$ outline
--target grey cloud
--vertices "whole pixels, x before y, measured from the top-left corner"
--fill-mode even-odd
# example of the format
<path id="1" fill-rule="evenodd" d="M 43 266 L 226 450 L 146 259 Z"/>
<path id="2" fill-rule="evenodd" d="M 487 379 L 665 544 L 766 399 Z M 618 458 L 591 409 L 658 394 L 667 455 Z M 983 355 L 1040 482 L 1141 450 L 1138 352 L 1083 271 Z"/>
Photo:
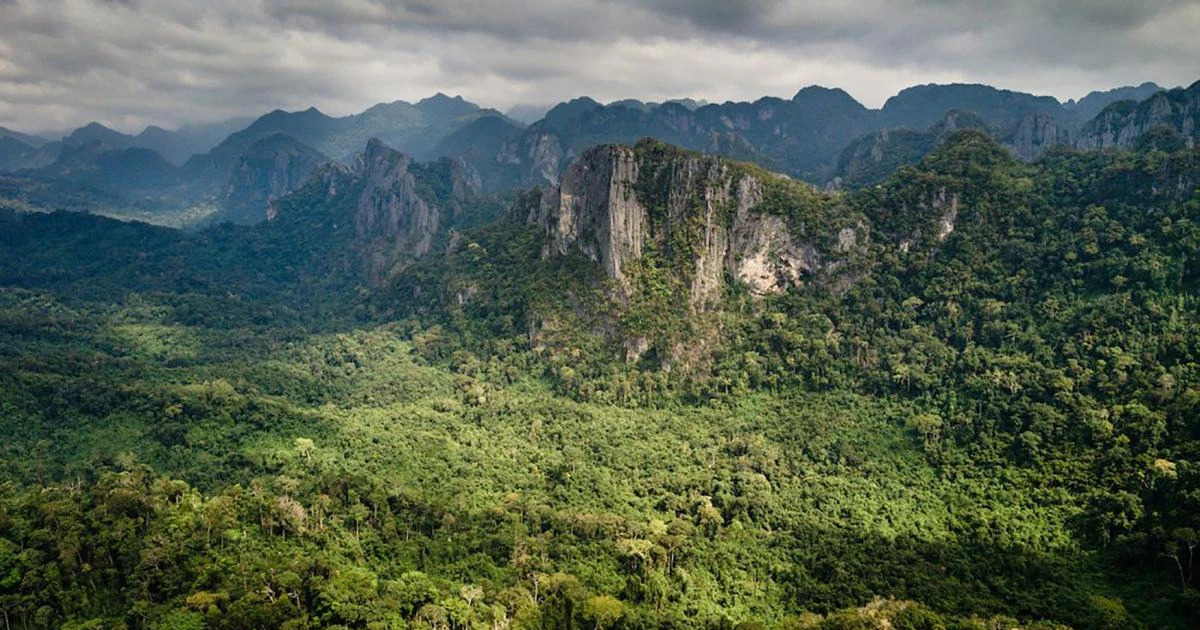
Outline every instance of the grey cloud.
<path id="1" fill-rule="evenodd" d="M 973 81 L 1067 98 L 1117 85 L 1147 80 L 1184 85 L 1200 77 L 1200 0 L 859 0 L 341 0 L 0 0 L 0 125 L 31 130 L 67 128 L 95 119 L 132 132 L 149 123 L 167 126 L 282 108 L 297 109 L 315 105 L 333 114 L 351 113 L 379 101 L 417 98 L 441 90 L 500 108 L 519 102 L 547 103 L 587 93 L 601 100 L 636 97 L 650 100 L 682 96 L 719 100 L 789 95 L 810 82 L 842 87 L 872 107 L 899 89 L 913 83 Z"/>

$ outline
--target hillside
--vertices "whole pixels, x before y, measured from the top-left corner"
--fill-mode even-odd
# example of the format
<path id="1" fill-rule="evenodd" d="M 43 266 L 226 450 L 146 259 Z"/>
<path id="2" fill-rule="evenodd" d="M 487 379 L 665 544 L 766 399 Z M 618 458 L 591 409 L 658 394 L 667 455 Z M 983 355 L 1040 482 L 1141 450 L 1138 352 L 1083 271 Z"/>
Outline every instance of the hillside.
<path id="1" fill-rule="evenodd" d="M 826 193 L 762 168 L 650 141 L 588 149 L 551 185 L 524 192 L 502 215 L 474 196 L 480 181 L 462 161 L 418 162 L 375 141 L 349 166 L 328 164 L 269 206 L 272 219 L 253 226 L 223 225 L 189 233 L 71 213 L 0 214 L 0 422 L 6 439 L 0 447 L 0 576 L 0 603 L 15 627 L 365 627 L 1040 628 L 1187 628 L 1200 612 L 1185 550 L 1196 543 L 1200 449 L 1196 286 L 1200 286 L 1200 153 L 1055 151 L 1026 164 L 980 131 L 947 132 L 929 156 L 863 191 Z"/>

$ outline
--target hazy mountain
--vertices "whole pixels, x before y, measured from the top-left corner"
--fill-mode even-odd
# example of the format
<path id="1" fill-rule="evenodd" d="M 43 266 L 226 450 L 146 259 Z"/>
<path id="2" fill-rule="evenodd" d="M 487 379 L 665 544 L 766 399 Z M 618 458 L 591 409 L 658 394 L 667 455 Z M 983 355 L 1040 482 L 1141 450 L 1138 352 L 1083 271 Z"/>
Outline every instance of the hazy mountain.
<path id="1" fill-rule="evenodd" d="M 85 133 L 75 137 L 72 142 L 66 145 L 56 161 L 35 172 L 40 176 L 86 183 L 115 193 L 135 195 L 154 194 L 177 184 L 180 171 L 154 150 L 138 147 L 113 147 L 98 139 L 90 139 L 80 144 L 73 144 L 89 136 Z M 104 131 L 95 131 L 95 138 L 108 136 Z"/>
<path id="2" fill-rule="evenodd" d="M 93 143 L 99 143 L 111 149 L 123 149 L 135 146 L 136 141 L 135 137 L 109 128 L 98 122 L 91 122 L 84 126 L 76 129 L 63 138 L 63 142 L 70 147 L 76 148 Z"/>
<path id="3" fill-rule="evenodd" d="M 1137 146 L 1142 136 L 1155 130 L 1178 136 L 1178 142 L 1194 147 L 1200 140 L 1200 80 L 1186 88 L 1177 88 L 1165 91 L 1159 91 L 1141 102 L 1119 101 L 1108 106 L 1082 128 L 1076 144 L 1079 148 L 1088 149 L 1119 148 L 1129 149 Z"/>
<path id="4" fill-rule="evenodd" d="M 0 127 L 0 138 L 11 138 L 31 147 L 37 148 L 42 146 L 48 142 L 46 139 L 36 135 L 27 134 L 12 130 L 4 127 Z"/>
<path id="5" fill-rule="evenodd" d="M 218 200 L 221 210 L 212 220 L 249 224 L 267 219 L 272 200 L 293 190 L 305 181 L 316 167 L 330 159 L 325 155 L 289 136 L 282 134 L 274 134 L 255 142 L 240 158 Z"/>
<path id="6" fill-rule="evenodd" d="M 1125 86 L 1103 91 L 1094 91 L 1077 101 L 1072 99 L 1064 104 L 1064 108 L 1071 112 L 1080 123 L 1089 121 L 1109 105 L 1118 101 L 1142 101 L 1155 93 L 1164 89 L 1153 82 L 1146 82 L 1136 86 Z"/>
<path id="7" fill-rule="evenodd" d="M 115 149 L 134 148 L 143 148 L 156 151 L 174 165 L 181 165 L 192 156 L 212 148 L 224 135 L 214 140 L 213 135 L 240 123 L 245 119 L 232 119 L 209 125 L 198 125 L 175 131 L 168 130 L 157 126 L 149 126 L 135 136 L 115 131 L 95 121 L 73 131 L 63 139 L 64 144 L 78 146 L 97 141 Z"/>
<path id="8" fill-rule="evenodd" d="M 604 106 L 586 97 L 559 104 L 504 147 L 498 162 L 516 166 L 522 182 L 555 181 L 567 163 L 592 145 L 614 142 L 634 142 L 646 136 L 698 150 L 712 150 L 724 146 L 742 147 L 759 157 L 764 166 L 812 180 L 823 180 L 832 169 L 838 153 L 853 138 L 875 128 L 875 115 L 844 92 L 815 86 L 801 91 L 792 99 L 764 98 L 752 103 L 727 103 L 690 109 L 678 103 L 652 104 L 625 102 Z M 730 134 L 741 138 L 731 142 Z"/>
<path id="9" fill-rule="evenodd" d="M 887 100 L 880 112 L 880 126 L 887 127 L 927 128 L 937 123 L 947 111 L 954 110 L 966 111 L 976 114 L 993 127 L 1005 127 L 1016 123 L 1024 116 L 1029 113 L 1056 115 L 1063 115 L 1064 109 L 1054 97 L 1034 95 L 975 84 L 953 84 L 945 85 L 929 84 L 907 88 Z"/>
<path id="10" fill-rule="evenodd" d="M 905 128 L 881 130 L 859 137 L 846 146 L 838 160 L 836 185 L 853 188 L 881 183 L 899 167 L 918 163 L 954 132 L 961 129 L 971 129 L 988 132 L 987 123 L 976 114 L 953 110 L 946 113 L 940 122 L 926 130 L 918 130 Z"/>
<path id="11" fill-rule="evenodd" d="M 37 153 L 37 149 L 23 142 L 12 136 L 0 136 L 0 171 L 12 171 L 27 168 Z"/>
<path id="12" fill-rule="evenodd" d="M 214 147 L 230 135 L 244 128 L 253 122 L 255 118 L 251 116 L 240 116 L 212 122 L 196 123 L 181 126 L 176 133 L 188 139 L 196 146 L 201 147 L 200 152 L 207 151 Z"/>
<path id="13" fill-rule="evenodd" d="M 683 99 L 659 103 L 628 99 L 604 105 L 586 96 L 557 104 L 527 128 L 508 116 L 441 93 L 417 102 L 380 103 L 354 116 L 331 117 L 314 108 L 296 112 L 277 110 L 256 119 L 200 154 L 205 140 L 237 124 L 238 120 L 181 128 L 178 132 L 151 126 L 134 137 L 93 122 L 70 133 L 62 142 L 34 147 L 12 133 L 0 149 L 0 169 L 39 169 L 39 176 L 85 181 L 128 194 L 143 195 L 153 188 L 182 202 L 203 203 L 210 199 L 231 210 L 238 221 L 265 216 L 265 203 L 296 186 L 320 158 L 352 162 L 369 139 L 376 138 L 421 160 L 445 156 L 465 159 L 476 169 L 489 192 L 556 182 L 569 164 L 594 145 L 633 142 L 649 137 L 695 150 L 748 161 L 813 183 L 858 186 L 877 182 L 899 165 L 910 164 L 931 151 L 954 124 L 946 125 L 947 113 L 987 132 L 1021 159 L 1034 160 L 1056 145 L 1133 148 L 1151 126 L 1175 129 L 1178 139 L 1161 130 L 1152 137 L 1156 147 L 1189 143 L 1186 91 L 1152 92 L 1157 86 L 1151 83 L 1095 93 L 1064 106 L 1053 99 L 979 85 L 923 85 L 902 90 L 877 111 L 864 107 L 843 90 L 810 85 L 788 99 L 768 97 L 752 102 L 708 104 Z M 1078 117 L 1108 100 L 1148 92 L 1159 105 L 1111 104 L 1085 129 Z M 255 148 L 256 143 L 280 134 L 296 143 L 285 149 L 278 140 Z M 190 154 L 182 169 L 172 171 L 160 162 L 176 163 Z M 153 151 L 163 157 L 159 161 L 143 151 L 117 152 L 136 148 Z M 116 180 L 101 181 L 106 173 L 121 174 Z"/>
<path id="14" fill-rule="evenodd" d="M 520 132 L 525 127 L 508 117 L 493 115 L 481 117 L 442 138 L 430 153 L 437 156 L 461 158 L 475 166 L 482 176 L 484 187 L 489 190 L 499 190 L 516 177 L 513 170 L 506 165 L 498 163 L 496 158 L 506 142 Z"/>
<path id="15" fill-rule="evenodd" d="M 553 105 L 518 104 L 511 107 L 504 112 L 506 116 L 514 120 L 528 125 L 542 119 L 553 106 Z"/>
<path id="16" fill-rule="evenodd" d="M 232 134 L 206 154 L 194 156 L 184 167 L 189 176 L 210 186 L 222 185 L 243 154 L 257 141 L 275 134 L 284 134 L 334 159 L 348 161 L 373 137 L 421 158 L 434 157 L 435 148 L 443 138 L 481 117 L 501 115 L 493 110 L 483 109 L 458 97 L 438 94 L 413 104 L 402 101 L 378 104 L 358 114 L 337 118 L 328 116 L 314 108 L 297 112 L 274 111 L 256 120 L 247 127 Z"/>

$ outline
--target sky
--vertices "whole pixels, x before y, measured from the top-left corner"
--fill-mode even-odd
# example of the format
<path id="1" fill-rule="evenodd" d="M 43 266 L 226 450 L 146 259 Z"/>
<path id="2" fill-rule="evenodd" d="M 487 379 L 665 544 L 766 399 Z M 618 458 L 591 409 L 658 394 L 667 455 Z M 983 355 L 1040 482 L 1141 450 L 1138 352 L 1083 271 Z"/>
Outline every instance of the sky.
<path id="1" fill-rule="evenodd" d="M 164 127 L 315 106 L 333 116 L 358 112 L 377 102 L 419 99 L 439 91 L 503 110 L 517 103 L 548 104 L 585 94 L 604 102 L 628 97 L 650 101 L 687 97 L 718 102 L 790 95 L 810 83 L 842 88 L 869 107 L 878 107 L 898 90 L 914 84 L 968 82 L 1055 96 L 1064 101 L 1094 90 L 1151 81 L 1167 86 L 1189 85 L 1200 77 L 1200 0 L 639 0 L 0 0 L 0 126 L 26 131 L 66 130 L 94 120 L 131 133 L 153 123 Z"/>

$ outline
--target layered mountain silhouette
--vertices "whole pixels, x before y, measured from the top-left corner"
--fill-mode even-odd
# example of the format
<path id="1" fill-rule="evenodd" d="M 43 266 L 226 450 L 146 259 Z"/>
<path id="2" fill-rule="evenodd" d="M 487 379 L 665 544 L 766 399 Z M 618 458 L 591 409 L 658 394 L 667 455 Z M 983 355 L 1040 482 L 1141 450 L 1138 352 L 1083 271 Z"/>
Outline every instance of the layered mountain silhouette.
<path id="1" fill-rule="evenodd" d="M 47 181 L 77 182 L 132 204 L 215 205 L 213 219 L 249 222 L 265 219 L 270 201 L 296 188 L 324 161 L 351 165 L 367 141 L 376 139 L 417 159 L 458 158 L 473 167 L 485 191 L 496 192 L 557 183 L 568 166 L 592 146 L 613 143 L 633 144 L 646 136 L 696 151 L 747 161 L 810 183 L 833 187 L 856 187 L 876 184 L 896 168 L 919 161 L 953 130 L 965 128 L 985 131 L 1020 159 L 1033 160 L 1055 145 L 1088 149 L 1193 146 L 1197 138 L 1200 84 L 1168 90 L 1146 83 L 1091 94 L 1065 103 L 1046 97 L 973 84 L 923 85 L 904 89 L 875 111 L 864 106 L 841 89 L 812 86 L 800 90 L 790 99 L 767 97 L 751 102 L 707 103 L 684 99 L 653 103 L 630 99 L 605 104 L 583 97 L 557 104 L 528 126 L 514 118 L 531 118 L 538 108 L 514 108 L 512 117 L 442 93 L 414 103 L 399 101 L 377 104 L 358 114 L 334 118 L 315 108 L 291 112 L 276 110 L 249 122 L 236 120 L 171 130 L 151 126 L 134 136 L 95 123 L 86 124 L 57 142 L 0 128 L 0 171 L 12 174 L 13 187 Z"/>

